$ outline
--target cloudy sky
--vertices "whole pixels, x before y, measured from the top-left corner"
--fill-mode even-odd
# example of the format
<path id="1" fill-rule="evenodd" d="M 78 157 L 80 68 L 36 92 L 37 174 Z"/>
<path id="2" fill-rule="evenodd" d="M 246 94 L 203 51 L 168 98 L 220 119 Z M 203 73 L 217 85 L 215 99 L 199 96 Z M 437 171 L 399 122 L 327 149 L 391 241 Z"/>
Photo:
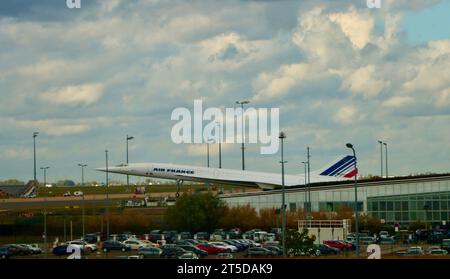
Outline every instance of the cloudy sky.
<path id="1" fill-rule="evenodd" d="M 450 172 L 450 0 L 384 0 L 381 9 L 368 9 L 365 0 L 245 1 L 110 0 L 106 1 L 81 0 L 82 9 L 68 9 L 64 0 L 5 0 L 0 2 L 0 179 L 17 178 L 27 182 L 33 175 L 32 132 L 38 131 L 38 167 L 50 165 L 49 180 L 80 179 L 79 163 L 89 164 L 85 179 L 103 181 L 105 176 L 93 169 L 104 165 L 104 150 L 109 149 L 111 165 L 125 162 L 125 138 L 128 133 L 136 138 L 130 142 L 130 160 L 134 162 L 168 162 L 184 164 L 205 165 L 205 145 L 173 144 L 170 137 L 172 127 L 171 112 L 176 107 L 192 108 L 194 99 L 201 99 L 207 107 L 233 107 L 236 100 L 249 99 L 253 107 L 280 107 L 280 126 L 287 134 L 286 147 L 287 171 L 300 174 L 307 144 L 311 147 L 312 169 L 318 168 L 342 154 L 346 154 L 345 142 L 352 142 L 357 148 L 361 174 L 378 174 L 380 170 L 378 138 L 388 142 L 390 174 L 400 175 L 419 172 Z M 246 151 L 247 169 L 269 171 L 279 171 L 278 155 L 259 155 L 259 144 L 251 144 Z M 223 167 L 240 169 L 240 144 L 228 144 L 224 146 Z M 216 146 L 213 146 L 212 165 L 217 165 Z"/>

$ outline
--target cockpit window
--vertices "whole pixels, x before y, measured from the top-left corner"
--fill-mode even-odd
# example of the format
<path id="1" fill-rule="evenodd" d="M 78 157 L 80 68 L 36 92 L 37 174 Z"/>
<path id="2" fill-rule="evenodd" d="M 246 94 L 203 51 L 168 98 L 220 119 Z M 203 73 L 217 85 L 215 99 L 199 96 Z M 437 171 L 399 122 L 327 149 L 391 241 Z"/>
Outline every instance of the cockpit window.
<path id="1" fill-rule="evenodd" d="M 117 167 L 126 167 L 129 165 L 127 164 L 121 164 L 119 165 L 115 166 Z"/>

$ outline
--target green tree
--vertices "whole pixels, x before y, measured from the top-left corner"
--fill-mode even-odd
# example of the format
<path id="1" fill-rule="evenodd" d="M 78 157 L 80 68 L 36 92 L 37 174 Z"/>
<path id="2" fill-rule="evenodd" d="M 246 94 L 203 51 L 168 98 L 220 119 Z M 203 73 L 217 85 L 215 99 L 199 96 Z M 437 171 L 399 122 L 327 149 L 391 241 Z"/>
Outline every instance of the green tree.
<path id="1" fill-rule="evenodd" d="M 288 255 L 302 255 L 300 254 L 305 253 L 307 254 L 312 251 L 313 245 L 316 238 L 313 234 L 310 238 L 306 229 L 301 232 L 297 230 L 293 229 L 291 229 L 286 232 L 286 250 Z"/>
<path id="2" fill-rule="evenodd" d="M 189 194 L 185 193 L 177 200 L 174 206 L 169 207 L 166 213 L 166 221 L 169 227 L 182 231 L 188 231 L 192 232 L 201 231 L 206 231 L 210 232 L 218 227 L 223 216 L 224 216 L 225 204 L 218 198 L 210 193 L 202 194 Z"/>

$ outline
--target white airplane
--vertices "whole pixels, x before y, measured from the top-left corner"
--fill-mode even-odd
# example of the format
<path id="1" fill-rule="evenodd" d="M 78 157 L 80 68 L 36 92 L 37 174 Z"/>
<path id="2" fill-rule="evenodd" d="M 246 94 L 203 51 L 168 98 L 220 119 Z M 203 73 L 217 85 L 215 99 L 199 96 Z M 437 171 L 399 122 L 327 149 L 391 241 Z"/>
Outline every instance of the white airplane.
<path id="1" fill-rule="evenodd" d="M 263 189 L 273 189 L 282 185 L 281 173 L 273 173 L 236 170 L 231 169 L 215 168 L 158 163 L 131 163 L 107 168 L 96 168 L 99 171 L 128 175 L 141 176 L 176 180 L 177 184 L 177 198 L 179 195 L 179 191 L 183 181 L 194 181 L 245 186 L 257 186 Z M 310 172 L 310 183 L 349 180 L 357 174 L 357 169 L 355 169 L 355 157 L 348 155 L 339 158 L 331 164 L 319 170 Z M 289 187 L 305 185 L 305 174 L 299 174 L 291 175 L 285 174 L 285 187 Z"/>

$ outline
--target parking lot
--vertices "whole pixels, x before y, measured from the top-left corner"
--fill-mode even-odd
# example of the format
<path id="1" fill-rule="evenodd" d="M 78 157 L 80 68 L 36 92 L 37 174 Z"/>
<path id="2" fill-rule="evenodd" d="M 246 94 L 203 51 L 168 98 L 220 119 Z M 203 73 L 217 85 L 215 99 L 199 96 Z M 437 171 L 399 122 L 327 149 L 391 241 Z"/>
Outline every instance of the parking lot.
<path id="1" fill-rule="evenodd" d="M 42 244 L 6 244 L 0 245 L 1 258 L 24 259 L 62 259 L 71 258 L 94 259 L 246 259 L 250 258 L 267 259 L 279 259 L 283 258 L 282 246 L 276 229 L 271 232 L 266 232 L 255 229 L 244 233 L 235 229 L 230 231 L 218 230 L 213 233 L 201 232 L 196 233 L 154 230 L 147 234 L 137 236 L 131 233 L 111 234 L 107 241 L 101 233 L 93 233 L 85 235 L 84 238 L 63 243 L 52 243 L 45 254 Z M 441 244 L 429 243 L 422 241 L 413 244 L 394 241 L 387 245 L 384 236 L 377 241 L 381 259 L 450 259 L 448 252 L 448 240 L 444 240 Z M 302 259 L 349 259 L 356 258 L 356 247 L 353 242 L 338 240 L 327 240 L 322 243 L 308 246 L 303 250 L 295 252 L 289 250 L 287 258 Z M 360 258 L 369 258 L 368 243 L 360 245 Z"/>

